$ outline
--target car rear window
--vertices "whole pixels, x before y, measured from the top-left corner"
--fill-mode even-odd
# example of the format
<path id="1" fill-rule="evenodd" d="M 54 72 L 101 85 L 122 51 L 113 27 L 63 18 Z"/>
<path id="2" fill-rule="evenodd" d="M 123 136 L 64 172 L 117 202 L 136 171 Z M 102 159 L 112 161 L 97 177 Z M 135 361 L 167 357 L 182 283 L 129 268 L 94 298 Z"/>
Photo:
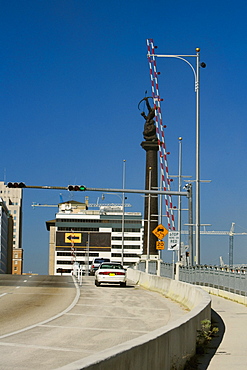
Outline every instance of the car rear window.
<path id="1" fill-rule="evenodd" d="M 110 259 L 103 258 L 101 259 L 96 259 L 95 258 L 94 263 L 101 263 L 106 262 L 110 262 Z"/>
<path id="2" fill-rule="evenodd" d="M 123 269 L 122 265 L 118 264 L 119 265 L 115 264 L 108 264 L 102 263 L 104 264 L 101 264 L 100 268 L 103 269 Z"/>

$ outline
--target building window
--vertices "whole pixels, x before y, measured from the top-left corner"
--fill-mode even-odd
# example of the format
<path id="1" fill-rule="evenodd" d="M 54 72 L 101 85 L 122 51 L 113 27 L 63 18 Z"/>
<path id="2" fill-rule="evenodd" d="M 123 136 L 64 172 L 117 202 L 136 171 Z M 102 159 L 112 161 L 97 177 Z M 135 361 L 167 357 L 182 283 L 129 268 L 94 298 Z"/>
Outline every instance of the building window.
<path id="1" fill-rule="evenodd" d="M 125 243 L 124 248 L 125 249 L 141 249 L 141 246 L 139 245 L 126 245 Z M 122 245 L 112 245 L 111 248 L 114 249 L 121 249 L 122 247 Z"/>
<path id="2" fill-rule="evenodd" d="M 140 232 L 140 229 L 134 228 L 124 228 L 124 232 Z M 115 232 L 121 232 L 122 230 L 122 228 L 112 228 L 112 231 Z"/>
<path id="3" fill-rule="evenodd" d="M 124 253 L 124 257 L 140 257 L 136 254 Z M 112 253 L 111 256 L 114 257 L 121 257 L 121 254 L 119 253 Z"/>
<path id="4" fill-rule="evenodd" d="M 133 240 L 140 241 L 140 237 L 126 237 L 125 235 L 124 240 L 135 241 Z M 113 235 L 112 240 L 122 240 L 122 237 L 118 236 L 120 237 L 116 236 L 114 236 Z"/>
<path id="5" fill-rule="evenodd" d="M 99 228 L 89 228 L 91 227 L 83 228 L 73 227 L 73 231 L 86 231 L 84 232 L 91 231 L 99 231 Z M 58 227 L 58 229 L 57 227 L 58 231 L 66 231 L 71 232 L 71 227 Z"/>

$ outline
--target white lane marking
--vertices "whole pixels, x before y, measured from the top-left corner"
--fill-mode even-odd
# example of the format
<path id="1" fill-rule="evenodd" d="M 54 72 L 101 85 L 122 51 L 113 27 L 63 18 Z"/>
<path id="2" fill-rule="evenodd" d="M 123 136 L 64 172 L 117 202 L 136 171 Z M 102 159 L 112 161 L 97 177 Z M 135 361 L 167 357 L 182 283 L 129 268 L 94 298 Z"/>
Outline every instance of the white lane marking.
<path id="1" fill-rule="evenodd" d="M 100 318 L 108 318 L 112 320 L 124 319 L 131 320 L 135 320 L 138 318 L 135 316 L 118 316 L 114 317 L 110 315 L 100 315 Z M 77 313 L 68 313 L 65 315 L 76 316 L 80 316 L 91 317 L 95 317 L 99 318 L 99 314 L 87 314 L 81 313 L 83 314 Z"/>
<path id="2" fill-rule="evenodd" d="M 128 329 L 110 328 L 106 328 L 96 327 L 98 328 L 92 327 L 87 327 L 79 326 L 81 327 L 75 326 L 68 326 L 56 325 L 52 325 L 42 324 L 42 327 L 52 328 L 69 329 L 67 328 L 74 329 L 80 329 L 84 331 L 85 330 L 99 331 L 99 332 L 103 331 L 110 332 L 125 332 L 138 333 L 145 334 L 150 332 L 151 331 L 143 330 L 136 330 L 132 328 Z M 1 341 L 0 343 L 1 345 Z"/>
<path id="3" fill-rule="evenodd" d="M 149 310 L 156 311 L 166 311 L 169 310 L 165 307 L 166 308 L 159 308 L 151 307 L 153 308 L 147 307 L 136 307 L 135 305 L 135 310 L 146 310 L 151 311 Z M 105 308 L 109 307 L 113 309 L 121 308 L 124 306 L 120 305 L 104 305 Z M 78 306 L 93 307 L 97 307 L 97 304 L 89 304 L 85 303 L 85 304 L 78 303 Z"/>
<path id="4" fill-rule="evenodd" d="M 18 334 L 42 325 L 47 323 L 62 316 L 71 310 L 77 303 L 80 297 L 80 289 L 74 277 L 75 276 L 72 276 L 76 290 L 76 295 L 73 301 L 65 310 L 58 314 L 48 319 L 33 325 L 27 327 L 10 333 L 0 336 L 0 340 L 1 339 L 17 334 Z"/>
<path id="5" fill-rule="evenodd" d="M 68 352 L 81 352 L 90 353 L 94 353 L 95 351 L 86 350 L 78 349 L 68 348 L 56 347 L 42 346 L 25 344 L 9 343 L 0 342 L 0 346 L 6 346 L 26 348 L 32 348 L 41 349 L 52 350 Z"/>
<path id="6" fill-rule="evenodd" d="M 0 295 L 0 297 L 1 297 L 8 294 L 9 293 L 4 293 Z"/>

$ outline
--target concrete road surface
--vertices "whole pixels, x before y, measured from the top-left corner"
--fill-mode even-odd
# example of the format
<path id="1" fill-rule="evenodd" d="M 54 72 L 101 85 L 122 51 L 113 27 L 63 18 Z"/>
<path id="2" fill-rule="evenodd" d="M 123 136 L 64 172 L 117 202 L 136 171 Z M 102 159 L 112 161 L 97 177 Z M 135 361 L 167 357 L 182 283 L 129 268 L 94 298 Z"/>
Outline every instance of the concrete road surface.
<path id="1" fill-rule="evenodd" d="M 86 357 L 147 333 L 176 319 L 187 312 L 182 307 L 159 294 L 145 290 L 128 282 L 127 287 L 123 288 L 116 286 L 107 286 L 94 287 L 94 277 L 84 277 L 82 286 L 76 290 L 73 286 L 71 277 L 47 277 L 27 278 L 19 281 L 17 286 L 0 283 L 0 331 L 0 369 L 6 370 L 11 369 L 24 370 L 33 369 L 56 369 L 70 363 Z M 29 330 L 25 330 L 25 326 L 29 326 Z M 80 297 L 76 294 L 80 293 Z M 59 315 L 63 310 L 63 314 Z"/>

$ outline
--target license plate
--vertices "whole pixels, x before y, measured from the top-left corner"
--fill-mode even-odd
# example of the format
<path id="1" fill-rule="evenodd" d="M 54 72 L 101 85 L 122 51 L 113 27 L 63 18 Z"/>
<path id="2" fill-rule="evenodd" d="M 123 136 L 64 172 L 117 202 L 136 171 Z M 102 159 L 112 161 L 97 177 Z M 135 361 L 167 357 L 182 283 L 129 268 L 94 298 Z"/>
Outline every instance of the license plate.
<path id="1" fill-rule="evenodd" d="M 115 276 L 115 273 L 109 273 L 109 276 Z"/>

